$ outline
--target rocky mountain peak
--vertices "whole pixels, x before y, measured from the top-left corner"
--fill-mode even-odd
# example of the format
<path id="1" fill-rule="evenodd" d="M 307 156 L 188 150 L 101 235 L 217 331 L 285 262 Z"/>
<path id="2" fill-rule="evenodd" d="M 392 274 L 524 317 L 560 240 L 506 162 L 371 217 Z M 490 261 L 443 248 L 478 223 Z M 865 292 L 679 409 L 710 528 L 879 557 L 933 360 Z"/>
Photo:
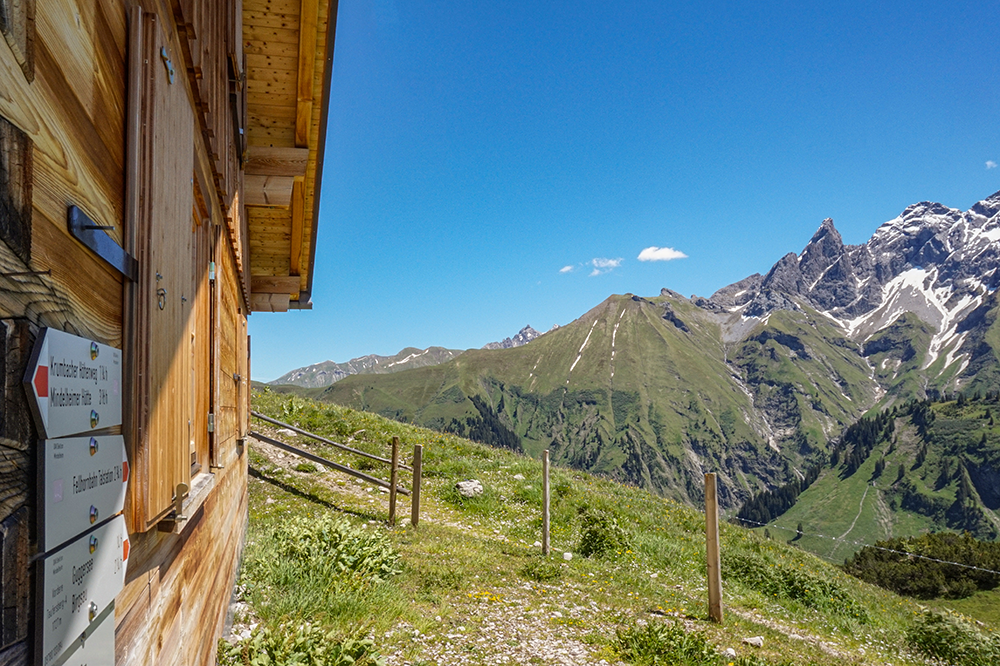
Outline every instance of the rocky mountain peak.
<path id="1" fill-rule="evenodd" d="M 507 349 L 522 346 L 530 342 L 541 335 L 538 331 L 527 325 L 518 332 L 513 338 L 509 337 L 499 342 L 492 342 L 485 345 L 481 348 L 486 350 Z"/>
<path id="2" fill-rule="evenodd" d="M 841 322 L 852 337 L 864 338 L 890 324 L 904 312 L 912 312 L 936 331 L 935 346 L 939 349 L 958 334 L 956 327 L 982 302 L 984 295 L 1000 286 L 1000 191 L 963 212 L 939 203 L 924 201 L 907 207 L 899 216 L 882 224 L 866 244 L 845 246 L 831 218 L 823 221 L 799 256 L 791 252 L 778 260 L 763 279 L 756 275 L 719 290 L 709 301 L 743 317 L 763 318 L 775 310 L 794 310 L 807 306 Z"/>
<path id="3" fill-rule="evenodd" d="M 1000 211 L 1000 190 L 986 199 L 974 205 L 970 210 L 970 212 L 987 219 L 994 218 Z"/>

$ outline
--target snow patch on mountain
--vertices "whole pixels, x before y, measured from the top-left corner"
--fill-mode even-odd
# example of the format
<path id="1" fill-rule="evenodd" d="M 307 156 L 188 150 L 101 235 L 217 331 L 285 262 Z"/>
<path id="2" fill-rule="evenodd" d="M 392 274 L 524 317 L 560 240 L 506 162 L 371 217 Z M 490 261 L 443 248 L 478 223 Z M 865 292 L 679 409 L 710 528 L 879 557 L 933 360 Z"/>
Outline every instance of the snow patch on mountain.
<path id="1" fill-rule="evenodd" d="M 585 339 L 578 352 L 578 355 L 568 371 L 571 373 L 582 358 L 583 352 L 587 345 L 591 337 L 591 335 L 597 323 L 597 320 L 595 320 L 590 329 Z M 570 381 L 567 377 L 567 383 Z"/>
<path id="2" fill-rule="evenodd" d="M 946 362 L 942 372 L 959 360 L 966 368 L 970 354 L 961 347 L 965 339 L 958 333 L 964 321 L 1000 283 L 1000 191 L 963 212 L 937 203 L 923 202 L 908 207 L 899 216 L 879 226 L 866 244 L 845 246 L 831 218 L 824 221 L 799 255 L 790 253 L 778 261 L 765 276 L 755 275 L 719 290 L 708 299 L 696 299 L 692 302 L 706 310 L 728 312 L 732 318 L 722 322 L 726 342 L 739 341 L 755 327 L 766 324 L 771 313 L 780 310 L 812 309 L 838 325 L 852 341 L 862 344 L 907 313 L 913 313 L 934 332 L 923 368 L 933 366 L 944 353 Z"/>

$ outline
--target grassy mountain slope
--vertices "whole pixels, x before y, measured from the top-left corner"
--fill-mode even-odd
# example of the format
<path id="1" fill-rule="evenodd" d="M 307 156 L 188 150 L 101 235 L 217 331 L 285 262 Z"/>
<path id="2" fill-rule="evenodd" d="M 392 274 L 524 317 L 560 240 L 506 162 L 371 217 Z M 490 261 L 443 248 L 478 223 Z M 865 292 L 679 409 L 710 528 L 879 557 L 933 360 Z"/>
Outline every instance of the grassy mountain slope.
<path id="1" fill-rule="evenodd" d="M 915 403 L 887 412 L 893 422 L 891 435 L 879 437 L 871 451 L 853 473 L 847 460 L 852 450 L 848 446 L 819 477 L 775 523 L 786 529 L 770 531 L 783 538 L 792 539 L 800 522 L 805 535 L 795 540 L 798 546 L 838 563 L 864 545 L 887 538 L 915 535 L 930 530 L 968 531 L 980 538 L 995 539 L 1000 531 L 1000 401 L 994 392 L 987 397 L 932 403 Z"/>
<path id="2" fill-rule="evenodd" d="M 250 440 L 250 524 L 240 584 L 244 606 L 237 618 L 237 630 L 255 622 L 260 626 L 235 651 L 249 659 L 255 646 L 330 650 L 352 637 L 372 642 L 351 644 L 358 664 L 374 663 L 376 651 L 395 664 L 577 663 L 618 662 L 751 666 L 861 664 L 922 664 L 929 650 L 946 643 L 967 650 L 950 662 L 965 665 L 995 655 L 990 630 L 946 614 L 926 614 L 914 603 L 854 579 L 807 553 L 729 524 L 721 525 L 726 622 L 719 626 L 706 620 L 704 522 L 700 512 L 644 491 L 556 465 L 552 473 L 552 556 L 545 558 L 533 544 L 540 536 L 540 465 L 526 456 L 332 405 L 320 404 L 268 390 L 254 395 L 254 409 L 381 455 L 392 435 L 402 438 L 404 452 L 421 443 L 425 454 L 421 527 L 385 528 L 386 498 L 332 471 L 318 471 L 298 459 Z M 381 578 L 353 576 L 350 562 L 338 555 L 360 543 L 364 561 L 398 562 Z M 588 558 L 580 555 L 590 516 L 602 518 L 609 548 Z M 478 478 L 486 488 L 481 498 L 463 499 L 453 490 L 456 480 Z M 334 450 L 317 447 L 318 452 L 344 464 L 358 464 Z M 348 520 L 346 529 L 328 530 L 332 514 Z M 749 636 L 763 636 L 761 649 L 742 643 Z M 327 549 L 307 550 L 310 543 L 330 544 Z M 368 472 L 384 478 L 387 471 L 377 466 Z M 733 648 L 737 656 L 724 658 L 725 648 Z M 342 569 L 323 564 L 344 561 Z"/>
<path id="3" fill-rule="evenodd" d="M 442 430 L 469 434 L 485 421 L 515 433 L 524 451 L 534 456 L 547 447 L 556 461 L 651 489 L 691 503 L 700 499 L 699 478 L 704 468 L 718 469 L 722 476 L 721 499 L 725 506 L 734 506 L 755 490 L 787 479 L 789 469 L 825 450 L 826 438 L 854 420 L 877 401 L 878 387 L 856 345 L 846 342 L 829 321 L 811 312 L 775 312 L 766 323 L 750 323 L 748 335 L 736 345 L 725 344 L 723 330 L 741 317 L 704 310 L 686 299 L 667 294 L 651 299 L 628 295 L 611 297 L 579 319 L 524 346 L 502 351 L 471 350 L 448 364 L 381 377 L 350 377 L 324 391 L 323 399 Z"/>

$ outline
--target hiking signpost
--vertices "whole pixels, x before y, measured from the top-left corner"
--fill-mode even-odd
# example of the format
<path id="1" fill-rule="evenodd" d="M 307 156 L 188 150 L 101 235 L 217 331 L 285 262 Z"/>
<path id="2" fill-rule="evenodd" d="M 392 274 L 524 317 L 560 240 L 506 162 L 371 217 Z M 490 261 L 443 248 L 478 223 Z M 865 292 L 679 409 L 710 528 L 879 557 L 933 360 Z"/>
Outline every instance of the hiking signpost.
<path id="1" fill-rule="evenodd" d="M 23 381 L 41 440 L 38 446 L 39 479 L 42 486 L 38 516 L 38 539 L 42 556 L 37 583 L 36 653 L 42 666 L 57 664 L 112 663 L 115 654 L 114 601 L 124 585 L 129 549 L 128 531 L 122 513 L 130 474 L 123 435 L 103 433 L 122 424 L 122 353 L 119 349 L 55 329 L 45 327 L 38 335 Z"/>

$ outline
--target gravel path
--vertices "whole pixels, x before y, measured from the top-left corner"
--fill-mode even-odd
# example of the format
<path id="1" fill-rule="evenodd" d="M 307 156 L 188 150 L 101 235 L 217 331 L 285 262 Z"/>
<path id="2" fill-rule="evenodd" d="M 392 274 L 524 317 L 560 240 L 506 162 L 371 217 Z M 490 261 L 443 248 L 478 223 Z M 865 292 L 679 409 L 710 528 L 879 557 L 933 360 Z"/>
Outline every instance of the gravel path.
<path id="1" fill-rule="evenodd" d="M 608 661 L 594 654 L 594 649 L 579 639 L 584 621 L 600 612 L 597 604 L 579 605 L 565 593 L 540 604 L 535 596 L 540 587 L 527 584 L 521 587 L 479 595 L 455 617 L 440 622 L 433 631 L 422 634 L 406 623 L 399 624 L 387 637 L 399 640 L 400 634 L 413 637 L 385 657 L 387 666 L 416 666 L 424 664 L 541 664 L 559 666 L 594 664 L 609 665 Z M 588 620 L 585 626 L 593 626 Z"/>

